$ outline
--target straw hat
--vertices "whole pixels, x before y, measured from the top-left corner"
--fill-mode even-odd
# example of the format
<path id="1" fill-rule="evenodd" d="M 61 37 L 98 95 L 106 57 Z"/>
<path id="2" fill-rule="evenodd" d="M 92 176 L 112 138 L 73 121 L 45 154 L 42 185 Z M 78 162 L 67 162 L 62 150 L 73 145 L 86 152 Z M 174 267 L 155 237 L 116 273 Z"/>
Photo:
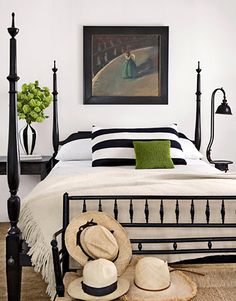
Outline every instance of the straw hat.
<path id="1" fill-rule="evenodd" d="M 118 275 L 119 276 L 125 271 L 132 257 L 132 248 L 126 231 L 115 219 L 108 214 L 103 212 L 90 212 L 83 213 L 73 219 L 72 219 L 65 232 L 65 243 L 69 254 L 84 267 L 88 260 L 92 260 L 102 258 L 113 261 L 117 269 Z"/>
<path id="2" fill-rule="evenodd" d="M 113 262 L 109 261 L 105 259 L 98 259 L 96 260 L 87 262 L 83 270 L 83 277 L 76 279 L 69 284 L 67 291 L 72 298 L 84 300 L 101 300 L 106 301 L 113 300 L 125 294 L 128 290 L 130 285 L 128 280 L 124 279 L 117 279 L 117 271 L 116 267 Z"/>
<path id="3" fill-rule="evenodd" d="M 126 293 L 120 300 L 137 301 L 187 301 L 192 299 L 196 295 L 197 291 L 197 286 L 188 276 L 181 272 L 176 270 L 169 272 L 169 269 L 167 263 L 155 257 L 145 257 L 140 259 L 134 268 L 134 264 L 130 265 L 122 277 L 126 277 L 126 279 L 130 280 L 131 285 L 130 289 L 127 294 Z"/>

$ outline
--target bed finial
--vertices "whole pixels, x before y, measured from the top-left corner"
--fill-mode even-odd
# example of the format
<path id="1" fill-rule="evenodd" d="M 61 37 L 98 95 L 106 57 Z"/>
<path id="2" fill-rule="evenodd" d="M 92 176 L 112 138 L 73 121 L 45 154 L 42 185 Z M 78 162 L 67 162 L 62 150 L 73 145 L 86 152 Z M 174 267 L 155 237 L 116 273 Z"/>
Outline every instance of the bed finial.
<path id="1" fill-rule="evenodd" d="M 57 72 L 58 68 L 57 70 L 56 64 L 56 60 L 54 60 L 54 65 L 52 70 L 53 72 Z"/>
<path id="2" fill-rule="evenodd" d="M 12 26 L 14 29 L 15 25 L 15 13 L 13 11 L 12 16 Z"/>
<path id="3" fill-rule="evenodd" d="M 196 70 L 199 74 L 202 70 L 200 68 L 200 61 L 198 61 L 198 68 Z"/>
<path id="4" fill-rule="evenodd" d="M 12 16 L 12 23 L 11 27 L 8 28 L 8 31 L 12 38 L 13 38 L 18 34 L 19 30 L 19 29 L 15 27 L 15 14 L 13 11 Z"/>

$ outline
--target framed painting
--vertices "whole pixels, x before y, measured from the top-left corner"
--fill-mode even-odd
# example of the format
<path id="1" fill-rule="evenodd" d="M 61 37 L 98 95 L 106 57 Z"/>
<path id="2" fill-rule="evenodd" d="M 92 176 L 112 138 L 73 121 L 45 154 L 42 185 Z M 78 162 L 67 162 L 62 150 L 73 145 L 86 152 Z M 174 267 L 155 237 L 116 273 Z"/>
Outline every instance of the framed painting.
<path id="1" fill-rule="evenodd" d="M 169 28 L 165 26 L 153 27 L 126 27 L 84 26 L 84 104 L 168 104 L 168 38 Z"/>

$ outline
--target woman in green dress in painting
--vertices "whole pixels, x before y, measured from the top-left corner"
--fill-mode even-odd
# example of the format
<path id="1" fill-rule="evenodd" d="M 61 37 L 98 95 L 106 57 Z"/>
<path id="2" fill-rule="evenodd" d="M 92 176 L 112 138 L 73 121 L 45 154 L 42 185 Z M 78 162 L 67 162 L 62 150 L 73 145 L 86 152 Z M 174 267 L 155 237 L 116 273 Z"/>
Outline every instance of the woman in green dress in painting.
<path id="1" fill-rule="evenodd" d="M 135 61 L 135 55 L 130 53 L 130 51 L 126 51 L 124 57 L 125 55 L 125 60 L 122 66 L 122 78 L 127 79 L 132 79 L 136 78 L 137 74 L 137 69 Z"/>

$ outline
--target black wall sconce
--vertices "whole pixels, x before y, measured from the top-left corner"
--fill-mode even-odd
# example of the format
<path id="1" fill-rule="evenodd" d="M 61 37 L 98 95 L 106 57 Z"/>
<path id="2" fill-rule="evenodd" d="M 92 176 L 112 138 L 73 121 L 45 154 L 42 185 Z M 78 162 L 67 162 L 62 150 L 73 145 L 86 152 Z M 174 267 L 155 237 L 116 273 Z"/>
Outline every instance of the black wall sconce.
<path id="1" fill-rule="evenodd" d="M 226 95 L 224 89 L 222 88 L 218 88 L 213 91 L 211 98 L 211 124 L 210 139 L 209 143 L 207 147 L 206 155 L 208 160 L 211 164 L 215 164 L 215 167 L 223 171 L 227 172 L 228 169 L 228 165 L 233 163 L 232 161 L 222 160 L 212 160 L 211 157 L 211 149 L 214 139 L 214 114 L 219 114 L 232 115 L 231 109 L 228 104 L 226 99 Z M 223 98 L 222 102 L 217 109 L 215 113 L 214 113 L 215 107 L 215 95 L 217 91 L 221 91 L 223 94 Z"/>

